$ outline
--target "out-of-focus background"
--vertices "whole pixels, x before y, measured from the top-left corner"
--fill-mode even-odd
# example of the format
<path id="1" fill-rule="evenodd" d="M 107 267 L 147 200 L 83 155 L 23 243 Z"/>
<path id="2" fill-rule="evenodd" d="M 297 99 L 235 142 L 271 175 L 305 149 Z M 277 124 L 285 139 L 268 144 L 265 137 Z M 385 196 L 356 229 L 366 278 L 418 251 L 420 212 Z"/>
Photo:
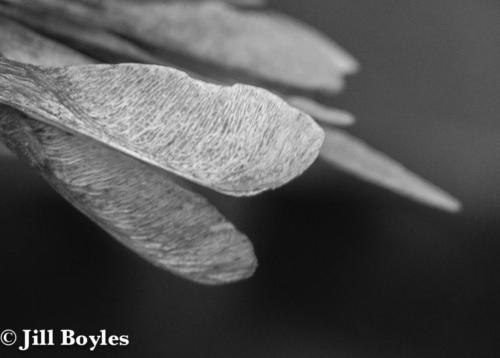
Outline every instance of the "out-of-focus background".
<path id="1" fill-rule="evenodd" d="M 358 58 L 364 67 L 361 73 L 349 80 L 346 92 L 329 102 L 355 113 L 359 121 L 351 131 L 459 197 L 464 203 L 464 212 L 455 216 L 424 207 L 359 181 L 317 162 L 305 175 L 284 188 L 250 199 L 234 199 L 210 193 L 210 199 L 253 241 L 261 265 L 251 280 L 226 287 L 210 288 L 193 284 L 156 269 L 117 243 L 73 208 L 28 168 L 13 160 L 0 160 L 0 272 L 2 280 L 0 324 L 3 328 L 71 328 L 86 334 L 96 334 L 102 328 L 113 334 L 130 334 L 131 346 L 120 349 L 101 349 L 93 354 L 100 357 L 275 358 L 494 357 L 500 350 L 500 52 L 500 2 L 493 0 L 435 0 L 429 1 L 361 0 L 314 0 L 302 1 L 272 0 L 270 6 L 312 24 L 334 38 Z M 27 356 L 82 357 L 90 355 L 86 349 L 34 349 Z M 13 351 L 0 349 L 2 356 L 14 356 Z"/>

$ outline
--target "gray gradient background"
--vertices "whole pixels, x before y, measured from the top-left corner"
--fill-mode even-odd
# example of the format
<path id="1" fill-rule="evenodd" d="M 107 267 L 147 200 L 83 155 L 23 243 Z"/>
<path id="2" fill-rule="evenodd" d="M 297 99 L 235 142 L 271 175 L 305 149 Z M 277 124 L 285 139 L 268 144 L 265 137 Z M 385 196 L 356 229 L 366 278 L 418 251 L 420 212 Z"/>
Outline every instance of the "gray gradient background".
<path id="1" fill-rule="evenodd" d="M 0 328 L 73 328 L 90 335 L 105 327 L 112 333 L 130 335 L 131 345 L 125 349 L 107 349 L 91 354 L 84 350 L 38 349 L 22 356 L 73 357 L 153 357 L 282 358 L 475 357 L 496 357 L 500 347 L 500 219 L 500 163 L 500 1 L 488 0 L 452 0 L 404 1 L 389 0 L 273 1 L 271 6 L 315 25 L 347 47 L 361 62 L 364 70 L 350 80 L 346 92 L 330 102 L 355 113 L 359 122 L 351 131 L 461 198 L 466 211 L 454 216 L 423 207 L 354 179 L 317 162 L 307 174 L 284 188 L 252 199 L 234 199 L 210 194 L 210 199 L 253 240 L 261 265 L 255 277 L 246 282 L 222 288 L 203 287 L 179 279 L 152 267 L 118 244 L 63 200 L 26 167 L 12 160 L 0 159 L 0 274 L 3 282 L 0 300 Z M 13 351 L 0 347 L 0 356 L 14 356 Z"/>

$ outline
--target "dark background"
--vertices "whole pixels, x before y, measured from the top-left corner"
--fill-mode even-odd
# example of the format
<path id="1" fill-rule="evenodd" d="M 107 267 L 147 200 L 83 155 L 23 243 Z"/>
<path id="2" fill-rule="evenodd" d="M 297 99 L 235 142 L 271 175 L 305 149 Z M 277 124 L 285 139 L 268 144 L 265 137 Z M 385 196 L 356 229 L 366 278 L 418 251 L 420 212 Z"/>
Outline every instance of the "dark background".
<path id="1" fill-rule="evenodd" d="M 130 335 L 131 346 L 120 349 L 101 349 L 91 355 L 102 357 L 216 357 L 221 358 L 322 357 L 493 357 L 499 355 L 500 327 L 500 195 L 497 188 L 500 178 L 500 2 L 493 0 L 429 0 L 425 1 L 377 0 L 274 1 L 272 7 L 309 22 L 333 37 L 357 57 L 364 67 L 360 74 L 350 79 L 346 92 L 331 102 L 355 113 L 359 121 L 351 131 L 459 197 L 465 205 L 463 213 L 455 216 L 424 207 L 359 181 L 317 162 L 305 175 L 284 188 L 250 199 L 234 199 L 211 194 L 210 199 L 253 241 L 261 265 L 255 277 L 243 283 L 213 288 L 196 285 L 154 268 L 114 241 L 49 188 L 37 175 L 15 160 L 0 159 L 0 272 L 2 280 L 0 306 L 0 328 L 72 328 L 87 334 L 97 334 L 101 328 L 111 333 Z M 28 356 L 81 357 L 90 355 L 85 349 L 33 349 Z M 13 350 L 0 347 L 0 356 L 13 356 Z"/>

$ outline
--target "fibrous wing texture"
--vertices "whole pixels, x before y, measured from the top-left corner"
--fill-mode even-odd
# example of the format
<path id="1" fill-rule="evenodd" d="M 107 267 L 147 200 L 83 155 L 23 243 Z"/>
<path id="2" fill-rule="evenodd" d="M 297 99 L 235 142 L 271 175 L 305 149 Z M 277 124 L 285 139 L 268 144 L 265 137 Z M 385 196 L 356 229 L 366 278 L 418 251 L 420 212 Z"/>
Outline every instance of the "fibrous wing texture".
<path id="1" fill-rule="evenodd" d="M 21 92 L 16 94 L 11 86 L 11 94 L 19 105 L 24 103 L 25 113 L 6 105 L 0 106 L 0 138 L 15 153 L 39 171 L 50 184 L 70 202 L 118 240 L 156 265 L 194 281 L 209 284 L 218 284 L 236 281 L 250 276 L 256 268 L 256 260 L 250 241 L 229 222 L 205 199 L 186 187 L 179 178 L 87 136 L 62 130 L 62 123 L 54 125 L 39 120 L 37 106 L 50 110 L 58 107 L 57 103 L 52 106 L 50 101 L 40 105 L 46 97 L 65 98 L 48 88 L 46 92 L 32 97 L 32 101 L 23 101 Z M 12 22 L 1 20 L 0 49 L 1 54 L 15 60 L 45 65 L 88 64 L 90 59 L 64 47 Z M 4 60 L 4 64 L 10 64 L 10 75 L 4 66 L 4 81 L 28 91 L 36 91 L 32 76 L 19 77 L 26 68 L 15 63 Z"/>
<path id="2" fill-rule="evenodd" d="M 90 139 L 67 133 L 57 128 L 29 118 L 20 112 L 5 106 L 0 106 L 0 136 L 12 151 L 40 171 L 44 178 L 65 198 L 115 238 L 156 265 L 193 281 L 208 284 L 222 284 L 242 279 L 252 275 L 257 262 L 250 242 L 205 199 L 180 185 L 168 174 Z"/>
<path id="3" fill-rule="evenodd" d="M 291 107 L 278 97 L 264 90 L 245 85 L 219 86 L 192 79 L 180 71 L 162 66 L 129 64 L 113 65 L 96 65 L 56 68 L 42 68 L 0 59 L 0 101 L 44 122 L 70 132 L 86 136 L 156 166 L 221 192 L 233 195 L 250 195 L 282 185 L 303 172 L 316 158 L 323 140 L 323 132 L 310 117 Z"/>

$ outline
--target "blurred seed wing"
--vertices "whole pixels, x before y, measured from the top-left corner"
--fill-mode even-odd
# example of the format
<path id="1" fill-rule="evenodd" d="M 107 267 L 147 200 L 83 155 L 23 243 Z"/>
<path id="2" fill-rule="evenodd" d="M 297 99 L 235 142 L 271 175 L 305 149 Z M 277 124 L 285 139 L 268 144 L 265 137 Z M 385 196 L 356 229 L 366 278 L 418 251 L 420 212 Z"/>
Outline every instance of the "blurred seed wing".
<path id="1" fill-rule="evenodd" d="M 409 171 L 400 164 L 391 159 L 385 155 L 371 148 L 361 141 L 339 130 L 325 129 L 325 141 L 321 151 L 321 157 L 342 169 L 361 178 L 374 183 L 423 203 L 449 211 L 459 211 L 462 205 L 454 198 L 447 193 Z"/>
<path id="2" fill-rule="evenodd" d="M 67 43 L 78 48 L 83 48 L 93 56 L 102 60 L 113 59 L 123 62 L 127 59 L 135 62 L 168 65 L 161 57 L 157 57 L 150 53 L 135 46 L 131 43 L 101 29 L 88 28 L 53 17 L 48 21 L 42 17 L 15 9 L 3 9 L 6 14 L 30 26 L 60 38 Z M 345 111 L 326 106 L 306 97 L 294 96 L 284 96 L 285 100 L 291 105 L 325 124 L 342 126 L 351 125 L 355 122 L 353 115 Z M 227 78 L 213 78 L 217 75 L 210 74 L 211 78 L 190 72 L 189 76 L 214 83 L 223 84 L 234 82 Z M 68 65 L 75 61 L 67 61 L 62 51 L 56 51 L 63 59 L 55 59 L 52 51 L 45 51 L 49 56 L 49 61 L 54 60 L 53 65 L 62 64 L 66 61 Z M 7 45 L 14 49 L 18 48 L 18 41 L 7 38 Z M 7 27 L 0 24 L 0 28 L 8 33 L 14 26 Z M 22 57 L 4 56 L 17 61 L 24 62 Z M 35 33 L 23 27 L 25 32 L 29 33 L 30 37 L 37 37 Z M 21 48 L 17 53 L 24 54 L 32 48 Z M 12 24 L 19 29 L 21 25 L 15 25 L 12 21 L 4 20 L 8 24 Z M 31 51 L 28 56 L 34 56 L 36 51 Z M 82 63 L 91 63 L 94 61 L 89 59 Z M 49 44 L 54 42 L 47 39 Z"/>
<path id="3" fill-rule="evenodd" d="M 344 75 L 356 72 L 359 64 L 334 42 L 310 27 L 286 16 L 272 13 L 241 11 L 222 3 L 212 2 L 197 4 L 182 2 L 173 2 L 161 4 L 116 6 L 108 8 L 112 24 L 114 30 L 147 44 L 192 56 L 200 61 L 206 61 L 227 69 L 239 71 L 266 81 L 309 90 L 339 91 L 342 87 Z"/>
<path id="4" fill-rule="evenodd" d="M 289 104 L 308 114 L 318 121 L 322 124 L 341 126 L 346 126 L 354 124 L 355 120 L 354 117 L 351 113 L 324 105 L 306 97 L 290 96 L 285 98 Z"/>
<path id="5" fill-rule="evenodd" d="M 291 107 L 278 97 L 262 89 L 243 85 L 227 87 L 204 83 L 190 78 L 182 72 L 162 66 L 125 64 L 117 65 L 94 65 L 58 68 L 40 68 L 0 58 L 0 102 L 13 107 L 34 118 L 69 132 L 84 135 L 141 160 L 223 193 L 234 195 L 251 195 L 283 185 L 303 172 L 317 158 L 324 134 L 311 118 Z"/>
<path id="6" fill-rule="evenodd" d="M 93 63 L 93 60 L 79 53 L 56 42 L 41 36 L 23 26 L 0 15 L 0 55 L 15 61 L 36 64 L 42 66 L 57 66 L 87 64 Z"/>
<path id="7" fill-rule="evenodd" d="M 14 5 L 67 18 L 97 27 L 107 28 L 141 44 L 153 47 L 169 60 L 181 54 L 183 64 L 190 58 L 195 62 L 190 65 L 199 68 L 204 66 L 200 63 L 212 64 L 211 71 L 232 71 L 231 76 L 243 81 L 258 84 L 264 83 L 307 90 L 335 92 L 341 90 L 344 84 L 344 76 L 356 72 L 360 66 L 355 59 L 331 40 L 311 27 L 287 16 L 268 12 L 243 11 L 219 2 L 158 2 L 142 4 L 120 1 L 105 2 L 98 6 L 91 6 L 85 3 L 56 0 L 40 0 L 36 2 L 17 0 L 3 0 Z"/>
<path id="8" fill-rule="evenodd" d="M 118 240 L 156 265 L 188 279 L 205 284 L 221 284 L 239 280 L 250 276 L 256 268 L 256 262 L 251 243 L 228 222 L 202 197 L 180 186 L 166 173 L 87 138 L 66 133 L 56 128 L 31 119 L 10 107 L 0 106 L 0 135 L 12 151 L 38 169 L 47 181 L 64 197 Z"/>
<path id="9" fill-rule="evenodd" d="M 56 39 L 71 47 L 86 53 L 92 57 L 101 61 L 114 63 L 127 62 L 135 62 L 168 65 L 168 63 L 162 59 L 118 36 L 101 28 L 88 26 L 64 18 L 56 15 L 38 13 L 29 9 L 5 6 L 0 3 L 0 13 Z M 73 63 L 69 62 L 65 65 L 70 65 Z M 1 17 L 0 22 L 5 21 Z M 88 61 L 89 64 L 96 61 Z M 33 64 L 43 64 L 33 62 Z M 45 38 L 48 42 L 52 41 Z"/>
<path id="10" fill-rule="evenodd" d="M 192 2 L 194 3 L 199 2 L 203 2 L 214 1 L 212 2 L 220 1 L 239 6 L 250 7 L 263 6 L 268 2 L 265 0 L 178 0 L 177 1 Z M 126 1 L 130 2 L 143 3 L 159 3 L 173 1 L 171 0 L 102 0 L 107 1 L 121 2 Z M 84 2 L 91 2 L 96 0 L 78 0 Z"/>

